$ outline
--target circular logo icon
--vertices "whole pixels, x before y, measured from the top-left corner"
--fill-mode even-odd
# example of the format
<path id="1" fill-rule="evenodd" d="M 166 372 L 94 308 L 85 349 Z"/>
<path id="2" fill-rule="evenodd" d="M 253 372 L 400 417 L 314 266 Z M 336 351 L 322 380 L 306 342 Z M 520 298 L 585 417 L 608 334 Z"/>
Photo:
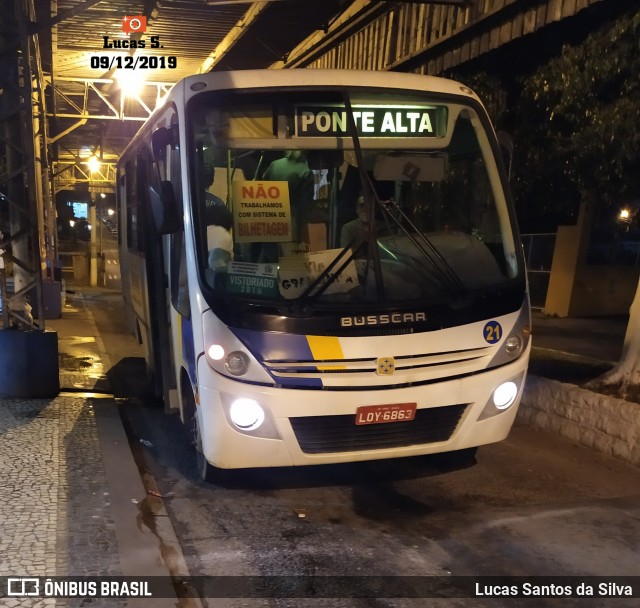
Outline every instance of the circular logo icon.
<path id="1" fill-rule="evenodd" d="M 493 344 L 499 342 L 502 337 L 502 327 L 497 321 L 493 320 L 486 323 L 483 330 L 483 334 L 484 338 L 488 343 Z"/>

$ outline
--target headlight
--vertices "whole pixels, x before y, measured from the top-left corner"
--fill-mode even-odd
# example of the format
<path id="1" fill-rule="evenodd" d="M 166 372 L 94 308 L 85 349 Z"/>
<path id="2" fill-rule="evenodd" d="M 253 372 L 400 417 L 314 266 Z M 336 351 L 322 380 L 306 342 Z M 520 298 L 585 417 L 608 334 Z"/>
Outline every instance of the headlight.
<path id="1" fill-rule="evenodd" d="M 487 366 L 487 369 L 510 364 L 526 353 L 529 346 L 531 333 L 530 317 L 528 303 L 525 301 L 516 321 L 511 329 L 505 335 L 493 357 Z"/>
<path id="2" fill-rule="evenodd" d="M 228 354 L 225 360 L 225 369 L 231 374 L 235 376 L 240 376 L 246 373 L 249 362 L 248 358 L 242 351 L 235 351 Z"/>
<path id="3" fill-rule="evenodd" d="M 260 427 L 265 419 L 265 414 L 263 408 L 254 400 L 247 398 L 239 398 L 231 404 L 229 411 L 229 416 L 234 425 L 243 431 L 251 431 Z"/>
<path id="4" fill-rule="evenodd" d="M 513 404 L 517 396 L 518 391 L 518 387 L 515 382 L 509 381 L 498 386 L 493 393 L 493 402 L 496 408 L 503 411 Z"/>
<path id="5" fill-rule="evenodd" d="M 521 353 L 523 346 L 523 342 L 522 338 L 518 335 L 511 335 L 505 342 L 505 349 L 508 354 L 513 356 L 517 356 Z"/>
<path id="6" fill-rule="evenodd" d="M 274 379 L 251 351 L 260 339 L 259 332 L 249 332 L 244 342 L 209 309 L 202 314 L 202 325 L 204 345 L 204 359 L 210 368 L 217 373 L 240 382 L 247 382 L 266 385 L 274 385 Z M 208 371 L 203 368 L 199 381 L 205 386 L 212 388 L 215 381 Z"/>
<path id="7" fill-rule="evenodd" d="M 213 361 L 218 361 L 223 359 L 225 353 L 224 349 L 221 345 L 217 344 L 212 344 L 207 350 L 207 354 Z"/>

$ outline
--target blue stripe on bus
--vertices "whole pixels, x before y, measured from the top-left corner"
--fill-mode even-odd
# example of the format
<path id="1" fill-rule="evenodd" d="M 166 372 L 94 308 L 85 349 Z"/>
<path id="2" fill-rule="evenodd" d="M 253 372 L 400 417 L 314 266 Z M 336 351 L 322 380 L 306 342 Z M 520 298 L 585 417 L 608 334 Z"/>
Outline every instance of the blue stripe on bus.
<path id="1" fill-rule="evenodd" d="M 233 328 L 234 333 L 260 362 L 267 360 L 272 361 L 276 360 L 285 361 L 313 361 L 314 357 L 306 336 L 302 335 L 275 333 Z M 272 376 L 277 383 L 284 386 L 322 387 L 322 382 L 320 378 L 285 378 Z"/>
<path id="2" fill-rule="evenodd" d="M 181 329 L 183 359 L 186 364 L 189 377 L 194 386 L 196 382 L 196 374 L 195 353 L 193 331 L 192 321 L 190 318 L 182 317 L 180 325 Z"/>

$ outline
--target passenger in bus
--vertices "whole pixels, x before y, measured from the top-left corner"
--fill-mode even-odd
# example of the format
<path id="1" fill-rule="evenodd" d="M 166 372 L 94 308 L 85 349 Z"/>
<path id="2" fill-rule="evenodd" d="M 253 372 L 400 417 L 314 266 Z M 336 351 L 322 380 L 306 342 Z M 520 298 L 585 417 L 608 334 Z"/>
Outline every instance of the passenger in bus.
<path id="1" fill-rule="evenodd" d="M 353 153 L 346 155 L 339 169 L 337 195 L 338 193 L 336 223 L 338 227 L 343 226 L 347 223 L 357 218 L 356 208 L 354 203 L 362 187 L 360 172 L 358 170 L 355 165 L 357 161 L 353 157 Z"/>
<path id="2" fill-rule="evenodd" d="M 345 224 L 341 230 L 340 243 L 341 247 L 355 246 L 366 237 L 370 229 L 370 223 L 368 215 L 366 202 L 364 196 L 360 195 L 357 199 L 356 204 L 356 208 L 357 218 Z M 379 220 L 375 220 L 375 231 L 378 233 L 385 228 L 384 223 Z"/>
<path id="3" fill-rule="evenodd" d="M 289 186 L 289 194 L 292 218 L 293 236 L 294 241 L 299 241 L 299 225 L 309 221 L 307 217 L 313 204 L 314 184 L 314 176 L 308 165 L 304 151 L 298 150 L 287 151 L 284 157 L 274 161 L 268 166 L 263 175 L 263 180 L 282 181 L 287 181 Z"/>
<path id="4" fill-rule="evenodd" d="M 231 231 L 233 224 L 233 219 L 231 214 L 224 203 L 218 204 L 207 205 L 205 209 L 205 218 L 207 230 L 208 267 L 213 270 L 226 270 L 228 264 L 233 258 L 233 241 Z"/>
<path id="5" fill-rule="evenodd" d="M 225 203 L 221 198 L 209 190 L 213 186 L 215 174 L 215 170 L 213 166 L 208 164 L 203 164 L 200 174 L 203 186 L 204 194 L 205 206 L 208 207 L 210 206 L 225 205 Z"/>

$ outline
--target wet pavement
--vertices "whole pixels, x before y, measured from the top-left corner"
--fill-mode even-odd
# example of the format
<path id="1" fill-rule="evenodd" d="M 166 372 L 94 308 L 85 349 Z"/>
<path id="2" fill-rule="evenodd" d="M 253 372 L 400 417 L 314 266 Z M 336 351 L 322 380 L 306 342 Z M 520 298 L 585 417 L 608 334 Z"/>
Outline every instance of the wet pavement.
<path id="1" fill-rule="evenodd" d="M 161 500 L 149 492 L 134 461 L 107 375 L 111 365 L 83 293 L 67 293 L 62 318 L 47 321 L 46 328 L 58 333 L 61 393 L 52 399 L 0 399 L 0 477 L 2 484 L 0 495 L 0 582 L 2 577 L 101 576 L 168 576 L 187 574 L 180 548 Z M 1 597 L 6 590 L 0 583 L 0 605 L 4 608 L 39 608 L 43 606 L 87 606 L 86 599 L 72 599 Z M 177 606 L 176 598 L 147 599 L 89 599 L 92 608 L 127 606 Z"/>
<path id="2" fill-rule="evenodd" d="M 4 482 L 0 498 L 0 576 L 63 576 L 122 575 L 115 529 L 112 491 L 107 482 L 103 459 L 97 447 L 99 442 L 95 411 L 97 400 L 65 395 L 53 399 L 28 400 L 0 399 L 0 433 L 1 437 L 0 476 Z M 4 598 L 1 606 L 55 606 L 55 600 L 45 599 L 38 603 L 31 599 Z M 98 606 L 127 605 L 110 602 L 92 604 Z"/>

